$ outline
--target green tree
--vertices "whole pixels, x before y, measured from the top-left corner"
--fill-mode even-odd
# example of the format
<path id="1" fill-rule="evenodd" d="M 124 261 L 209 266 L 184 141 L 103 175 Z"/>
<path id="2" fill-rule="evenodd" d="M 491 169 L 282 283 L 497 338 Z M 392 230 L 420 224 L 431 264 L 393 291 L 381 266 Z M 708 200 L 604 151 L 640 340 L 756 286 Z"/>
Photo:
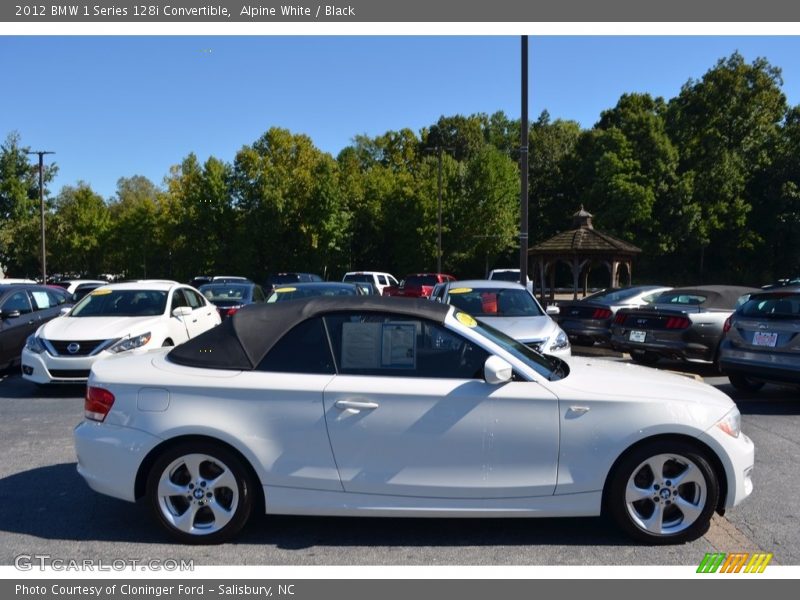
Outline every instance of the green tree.
<path id="1" fill-rule="evenodd" d="M 120 178 L 117 183 L 116 197 L 108 204 L 112 225 L 109 233 L 108 256 L 111 270 L 130 278 L 139 277 L 143 278 L 169 275 L 170 267 L 169 255 L 161 245 L 163 227 L 160 191 L 149 179 L 139 175 L 128 178 Z"/>
<path id="2" fill-rule="evenodd" d="M 50 222 L 49 235 L 52 260 L 50 270 L 67 273 L 74 272 L 95 277 L 107 268 L 105 256 L 107 238 L 111 222 L 109 210 L 102 197 L 92 191 L 89 185 L 80 181 L 75 187 L 67 186 L 61 190 L 55 200 L 55 212 Z"/>
<path id="3" fill-rule="evenodd" d="M 690 80 L 683 87 L 678 97 L 670 101 L 667 113 L 668 132 L 680 151 L 679 173 L 691 182 L 691 204 L 699 208 L 700 217 L 697 221 L 692 244 L 686 248 L 696 257 L 699 275 L 704 276 L 706 261 L 716 266 L 710 277 L 741 280 L 746 276 L 744 266 L 737 258 L 742 249 L 752 248 L 759 239 L 746 226 L 753 199 L 748 194 L 748 187 L 754 173 L 769 167 L 772 160 L 770 154 L 787 109 L 780 69 L 769 64 L 766 59 L 758 58 L 749 65 L 738 52 L 720 61 L 699 80 Z"/>
<path id="4" fill-rule="evenodd" d="M 0 147 L 0 268 L 5 267 L 10 276 L 33 276 L 41 271 L 39 244 L 41 239 L 39 208 L 38 166 L 31 163 L 28 154 L 29 148 L 21 145 L 21 136 L 16 132 L 11 132 Z M 45 166 L 43 173 L 46 221 L 51 208 L 47 184 L 52 181 L 58 169 L 55 162 Z"/>

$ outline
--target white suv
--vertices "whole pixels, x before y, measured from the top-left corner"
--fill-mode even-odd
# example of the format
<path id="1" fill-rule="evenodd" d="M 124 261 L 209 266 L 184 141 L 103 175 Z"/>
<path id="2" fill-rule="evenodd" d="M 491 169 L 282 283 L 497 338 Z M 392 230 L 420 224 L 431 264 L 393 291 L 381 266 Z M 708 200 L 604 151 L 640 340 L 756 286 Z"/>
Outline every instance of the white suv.
<path id="1" fill-rule="evenodd" d="M 220 317 L 215 307 L 194 288 L 172 281 L 145 280 L 134 282 L 106 285 L 92 291 L 69 311 L 40 327 L 27 341 L 21 357 L 23 377 L 37 384 L 86 382 L 93 363 L 102 358 L 116 355 L 123 352 L 140 352 L 156 347 L 177 345 L 219 324 Z"/>
<path id="2" fill-rule="evenodd" d="M 398 286 L 399 284 L 396 278 L 389 273 L 369 271 L 358 271 L 356 272 L 349 272 L 344 275 L 343 282 L 354 283 L 370 283 L 374 285 L 377 291 L 378 295 L 382 295 L 384 288 L 391 286 Z"/>

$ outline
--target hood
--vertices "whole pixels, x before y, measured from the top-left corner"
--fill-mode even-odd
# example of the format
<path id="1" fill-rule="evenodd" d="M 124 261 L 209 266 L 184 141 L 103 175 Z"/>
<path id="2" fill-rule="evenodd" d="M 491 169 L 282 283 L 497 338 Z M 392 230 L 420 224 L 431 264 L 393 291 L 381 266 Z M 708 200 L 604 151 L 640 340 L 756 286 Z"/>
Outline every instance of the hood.
<path id="1" fill-rule="evenodd" d="M 103 340 L 124 337 L 131 334 L 138 335 L 152 330 L 164 316 L 162 314 L 157 316 L 131 317 L 72 317 L 64 316 L 55 318 L 41 327 L 38 332 L 38 336 L 48 340 L 67 341 L 94 340 Z"/>
<path id="2" fill-rule="evenodd" d="M 708 406 L 716 406 L 728 410 L 734 407 L 734 403 L 729 397 L 712 386 L 698 381 L 691 377 L 667 372 L 652 368 L 625 363 L 578 357 L 564 358 L 570 368 L 570 373 L 566 378 L 555 382 L 557 388 L 565 394 L 575 393 L 581 396 L 598 397 L 598 390 L 603 390 L 602 396 L 612 396 L 616 398 L 630 398 L 672 402 L 676 401 L 702 404 Z"/>
<path id="3" fill-rule="evenodd" d="M 556 323 L 548 316 L 544 315 L 535 317 L 476 317 L 479 321 L 484 322 L 488 325 L 497 329 L 516 340 L 524 342 L 528 341 L 549 339 L 556 331 Z"/>

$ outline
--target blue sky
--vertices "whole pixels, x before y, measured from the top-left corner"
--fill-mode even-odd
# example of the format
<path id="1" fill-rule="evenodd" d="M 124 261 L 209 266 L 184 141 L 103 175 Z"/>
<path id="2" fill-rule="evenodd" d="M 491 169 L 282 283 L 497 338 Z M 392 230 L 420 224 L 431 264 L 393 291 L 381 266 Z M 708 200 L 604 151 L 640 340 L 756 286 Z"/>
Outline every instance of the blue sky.
<path id="1" fill-rule="evenodd" d="M 3 66 L 4 93 L 0 95 L 0 138 L 15 130 L 32 149 L 54 150 L 60 172 L 52 190 L 84 180 L 107 199 L 115 193 L 117 178 L 143 174 L 159 185 L 171 167 L 193 151 L 203 160 L 212 155 L 229 162 L 243 145 L 250 144 L 272 125 L 309 135 L 318 147 L 335 155 L 357 134 L 375 135 L 407 126 L 417 131 L 446 115 L 504 110 L 511 117 L 519 117 L 519 37 L 265 37 L 26 37 L 0 36 L 0 62 Z M 800 37 L 607 37 L 558 37 L 532 37 L 530 41 L 530 114 L 533 119 L 546 107 L 553 118 L 575 119 L 587 128 L 625 92 L 645 92 L 671 99 L 689 78 L 700 78 L 717 60 L 739 50 L 749 62 L 760 55 L 783 69 L 784 89 L 790 104 L 800 104 Z"/>

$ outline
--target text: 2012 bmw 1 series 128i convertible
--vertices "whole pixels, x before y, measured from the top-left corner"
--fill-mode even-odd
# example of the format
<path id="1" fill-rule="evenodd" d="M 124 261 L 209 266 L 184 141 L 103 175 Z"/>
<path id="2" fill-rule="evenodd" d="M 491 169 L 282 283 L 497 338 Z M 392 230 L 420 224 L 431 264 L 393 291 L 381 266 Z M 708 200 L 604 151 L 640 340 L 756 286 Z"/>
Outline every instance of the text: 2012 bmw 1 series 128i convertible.
<path id="1" fill-rule="evenodd" d="M 648 543 L 672 543 L 695 539 L 706 531 L 713 512 L 735 506 L 752 492 L 753 444 L 740 430 L 740 412 L 725 394 L 691 379 L 631 365 L 544 356 L 449 305 L 420 300 L 354 296 L 312 299 L 245 307 L 221 325 L 175 348 L 104 360 L 94 364 L 87 389 L 86 418 L 74 431 L 80 473 L 95 491 L 130 501 L 145 500 L 166 530 L 185 543 L 215 543 L 232 538 L 256 510 L 277 514 L 439 517 L 538 517 L 610 515 L 630 536 Z"/>

